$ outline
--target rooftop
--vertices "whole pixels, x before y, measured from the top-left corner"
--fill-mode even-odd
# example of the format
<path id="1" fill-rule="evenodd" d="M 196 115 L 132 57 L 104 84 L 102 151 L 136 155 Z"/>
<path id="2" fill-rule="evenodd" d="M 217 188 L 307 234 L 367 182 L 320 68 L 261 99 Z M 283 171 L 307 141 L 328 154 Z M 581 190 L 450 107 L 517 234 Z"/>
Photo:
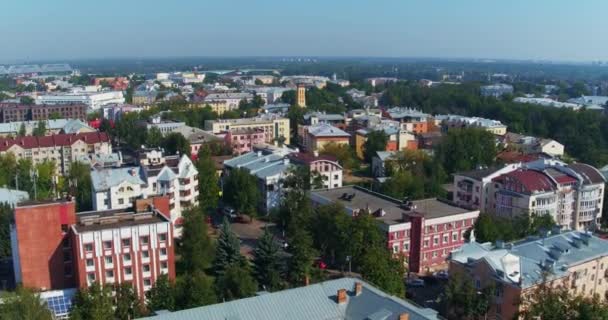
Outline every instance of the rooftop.
<path id="1" fill-rule="evenodd" d="M 24 201 L 29 200 L 29 194 L 25 191 L 11 189 L 5 188 L 0 188 L 0 203 L 6 203 L 12 206 L 16 205 L 16 204 Z"/>
<path id="2" fill-rule="evenodd" d="M 137 212 L 121 209 L 102 211 L 94 211 L 77 213 L 77 221 L 73 229 L 78 233 L 126 227 L 141 225 L 169 222 L 169 220 L 157 210 L 150 208 L 150 210 L 145 212 Z"/>
<path id="3" fill-rule="evenodd" d="M 409 302 L 387 294 L 361 280 L 352 278 L 340 278 L 302 287 L 275 292 L 213 305 L 173 312 L 163 313 L 149 319 L 166 320 L 182 320 L 195 319 L 218 320 L 256 320 L 260 319 L 269 320 L 282 320 L 286 319 L 295 320 L 304 319 L 349 320 L 365 320 L 372 319 L 397 320 L 402 313 L 409 313 L 409 320 L 426 320 L 439 319 L 436 311 L 416 306 Z M 336 302 L 337 291 L 341 289 L 346 289 L 346 302 L 341 304 Z M 355 295 L 354 289 L 357 282 L 361 282 L 362 290 L 359 295 Z"/>
<path id="4" fill-rule="evenodd" d="M 84 132 L 86 133 L 68 134 L 58 134 L 40 137 L 31 136 L 12 138 L 0 138 L 0 151 L 5 151 L 14 145 L 18 145 L 24 149 L 43 148 L 57 146 L 64 146 L 71 145 L 76 141 L 81 140 L 88 144 L 91 144 L 110 141 L 108 136 L 106 133 L 94 132 Z"/>
<path id="5" fill-rule="evenodd" d="M 326 123 L 318 123 L 320 124 L 308 126 L 306 127 L 308 131 L 312 136 L 319 137 L 350 137 L 350 134 L 338 128 Z"/>
<path id="6" fill-rule="evenodd" d="M 493 180 L 495 181 L 499 181 L 505 184 L 513 182 L 517 182 L 523 186 L 523 190 L 517 190 L 518 192 L 527 193 L 543 192 L 555 190 L 556 187 L 554 183 L 548 176 L 541 172 L 535 170 L 527 169 L 520 169 L 503 174 Z"/>
<path id="7" fill-rule="evenodd" d="M 290 166 L 289 160 L 285 158 L 286 154 L 263 151 L 259 151 L 255 152 L 250 152 L 234 158 L 224 161 L 224 166 L 231 168 L 244 168 L 252 174 L 261 179 L 264 179 L 284 173 Z"/>
<path id="8" fill-rule="evenodd" d="M 121 184 L 124 182 L 128 182 L 130 184 L 134 184 L 145 185 L 144 174 L 141 167 L 122 167 L 120 168 L 108 168 L 92 170 L 91 174 L 91 178 L 94 191 L 104 191 Z"/>
<path id="9" fill-rule="evenodd" d="M 471 211 L 435 198 L 411 201 L 409 206 L 405 205 L 403 201 L 356 186 L 347 186 L 339 188 L 311 191 L 311 199 L 319 204 L 339 203 L 343 205 L 351 214 L 359 210 L 366 210 L 375 215 L 377 219 L 388 225 L 398 224 L 408 222 L 409 219 L 404 220 L 404 215 L 422 215 L 427 219 L 431 219 L 454 215 L 467 213 Z"/>
<path id="10" fill-rule="evenodd" d="M 570 274 L 568 268 L 608 255 L 608 241 L 584 232 L 570 231 L 561 233 L 556 230 L 543 237 L 531 237 L 522 241 L 503 245 L 499 243 L 495 246 L 490 243 L 481 244 L 473 241 L 464 245 L 451 253 L 451 260 L 464 264 L 486 261 L 495 272 L 495 277 L 503 281 L 526 288 L 534 285 L 540 281 L 544 271 L 551 271 L 549 278 L 560 278 Z"/>

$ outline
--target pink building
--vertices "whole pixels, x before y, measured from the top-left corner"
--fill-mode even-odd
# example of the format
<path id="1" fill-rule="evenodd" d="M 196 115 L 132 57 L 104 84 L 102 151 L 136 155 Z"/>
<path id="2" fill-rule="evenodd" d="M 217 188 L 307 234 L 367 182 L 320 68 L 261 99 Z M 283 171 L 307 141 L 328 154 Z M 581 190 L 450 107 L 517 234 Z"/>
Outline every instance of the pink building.
<path id="1" fill-rule="evenodd" d="M 323 184 L 322 188 L 327 189 L 342 187 L 343 168 L 342 167 L 334 156 L 328 155 L 319 155 L 316 151 L 312 154 L 299 152 L 300 153 L 293 153 L 288 156 L 294 164 L 306 166 L 310 173 L 317 172 L 323 179 Z"/>
<path id="2" fill-rule="evenodd" d="M 385 233 L 388 247 L 392 250 L 395 257 L 404 257 L 410 272 L 419 273 L 429 272 L 447 268 L 447 260 L 451 251 L 458 249 L 465 243 L 464 233 L 473 226 L 479 214 L 479 210 L 470 210 L 459 207 L 450 202 L 433 198 L 429 199 L 410 201 L 406 200 L 401 201 L 357 186 L 349 186 L 328 190 L 313 191 L 311 197 L 314 204 L 319 205 L 334 203 L 342 203 L 349 215 L 354 216 L 367 212 L 374 215 L 378 221 L 380 229 Z"/>
<path id="3" fill-rule="evenodd" d="M 262 145 L 266 143 L 267 139 L 267 134 L 264 130 L 260 129 L 243 128 L 239 129 L 230 130 L 226 132 L 224 138 L 226 142 L 231 145 L 235 154 L 242 154 L 248 152 L 253 151 L 253 146 L 258 145 Z"/>

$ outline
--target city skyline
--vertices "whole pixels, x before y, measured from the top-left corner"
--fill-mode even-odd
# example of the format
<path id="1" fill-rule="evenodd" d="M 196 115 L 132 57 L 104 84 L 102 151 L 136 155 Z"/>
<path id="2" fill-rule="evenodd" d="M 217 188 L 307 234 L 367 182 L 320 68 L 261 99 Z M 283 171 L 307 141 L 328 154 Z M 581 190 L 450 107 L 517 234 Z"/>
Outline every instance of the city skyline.
<path id="1" fill-rule="evenodd" d="M 238 0 L 214 3 L 186 1 L 168 6 L 158 1 L 146 1 L 146 6 L 136 3 L 124 3 L 112 0 L 102 3 L 82 3 L 64 0 L 46 4 L 35 1 L 11 2 L 0 15 L 0 29 L 9 30 L 3 40 L 8 44 L 0 54 L 0 64 L 46 60 L 64 60 L 110 58 L 205 57 L 317 56 L 322 57 L 414 57 L 485 59 L 575 61 L 608 60 L 605 53 L 608 46 L 600 43 L 593 37 L 594 31 L 606 29 L 608 22 L 601 16 L 608 4 L 595 0 L 578 3 L 543 0 L 530 2 L 517 0 L 501 6 L 481 0 L 469 0 L 452 3 L 446 1 L 424 2 L 420 1 L 372 3 L 364 0 L 345 3 L 326 3 L 316 0 L 305 3 L 286 3 L 274 0 L 247 2 Z"/>

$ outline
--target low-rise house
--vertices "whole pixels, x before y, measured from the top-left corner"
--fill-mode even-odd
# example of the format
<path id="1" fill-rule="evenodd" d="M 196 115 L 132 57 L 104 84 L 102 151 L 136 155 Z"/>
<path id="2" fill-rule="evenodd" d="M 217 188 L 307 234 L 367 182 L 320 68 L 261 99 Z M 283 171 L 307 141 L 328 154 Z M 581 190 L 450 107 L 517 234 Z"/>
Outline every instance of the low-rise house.
<path id="1" fill-rule="evenodd" d="M 31 136 L 12 138 L 0 138 L 0 156 L 11 152 L 17 160 L 24 159 L 31 160 L 34 165 L 47 161 L 53 161 L 56 168 L 56 173 L 66 175 L 69 171 L 70 164 L 84 156 L 91 154 L 108 154 L 112 153 L 112 149 L 109 137 L 106 133 L 94 132 L 85 132 L 87 133 L 69 134 L 58 134 L 40 137 Z"/>
<path id="2" fill-rule="evenodd" d="M 563 286 L 569 293 L 590 298 L 594 296 L 605 297 L 608 290 L 608 281 L 604 281 L 608 273 L 608 242 L 589 233 L 574 231 L 561 232 L 558 228 L 539 237 L 532 237 L 516 243 L 477 243 L 472 235 L 472 240 L 450 254 L 449 276 L 462 275 L 478 290 L 491 286 L 496 287 L 496 294 L 492 298 L 487 315 L 488 319 L 515 319 L 519 312 L 523 310 L 524 303 L 541 283 L 550 286 Z M 535 300 L 544 298 L 534 296 Z"/>
<path id="3" fill-rule="evenodd" d="M 321 176 L 322 180 L 322 184 L 321 188 L 326 189 L 341 188 L 343 181 L 343 169 L 334 156 L 328 155 L 320 155 L 316 152 L 312 153 L 305 153 L 299 152 L 287 155 L 293 164 L 298 165 L 305 166 L 311 175 L 311 185 L 314 181 L 314 175 L 315 173 Z M 312 185 L 313 189 L 314 185 Z"/>
<path id="4" fill-rule="evenodd" d="M 389 137 L 385 151 L 415 150 L 418 148 L 418 143 L 414 134 L 405 130 L 401 129 L 397 123 L 390 123 L 387 121 L 374 126 L 357 130 L 355 134 L 355 150 L 358 157 L 362 159 L 364 158 L 364 145 L 367 140 L 367 135 L 373 131 L 382 131 Z"/>
<path id="5" fill-rule="evenodd" d="M 377 151 L 375 156 L 372 159 L 372 177 L 385 177 L 388 175 L 387 168 L 387 163 L 391 161 L 391 160 L 395 155 L 397 151 Z"/>
<path id="6" fill-rule="evenodd" d="M 230 174 L 231 170 L 238 169 L 242 169 L 246 170 L 257 179 L 262 198 L 258 206 L 261 212 L 268 213 L 270 210 L 279 206 L 283 196 L 282 180 L 289 175 L 289 170 L 292 165 L 287 155 L 297 151 L 285 148 L 278 148 L 276 149 L 269 149 L 246 153 L 228 160 L 224 161 L 224 166 L 226 175 Z"/>
<path id="7" fill-rule="evenodd" d="M 479 214 L 479 210 L 472 210 L 461 208 L 450 202 L 438 199 L 427 199 L 410 201 L 406 199 L 402 201 L 356 186 L 349 186 L 327 190 L 317 190 L 311 192 L 311 199 L 314 205 L 323 205 L 333 203 L 343 204 L 347 214 L 353 217 L 363 214 L 372 214 L 378 221 L 379 227 L 386 237 L 388 248 L 392 250 L 395 257 L 403 257 L 408 266 L 408 271 L 416 273 L 430 272 L 447 267 L 446 261 L 450 252 L 457 249 L 465 243 L 464 235 L 466 231 L 472 228 Z"/>
<path id="8" fill-rule="evenodd" d="M 512 85 L 504 84 L 495 84 L 491 85 L 481 86 L 480 89 L 481 95 L 485 97 L 491 97 L 498 98 L 506 94 L 513 94 L 514 89 Z"/>
<path id="9" fill-rule="evenodd" d="M 300 143 L 305 151 L 310 152 L 322 150 L 326 144 L 333 143 L 340 145 L 349 145 L 351 135 L 342 130 L 327 123 L 317 123 L 317 124 L 306 126 L 298 126 L 298 136 L 300 139 Z"/>
<path id="10" fill-rule="evenodd" d="M 503 124 L 499 121 L 477 117 L 468 117 L 457 115 L 438 115 L 434 117 L 435 125 L 440 125 L 443 131 L 445 132 L 451 129 L 466 128 L 481 128 L 496 135 L 501 136 L 505 135 L 507 132 L 507 126 Z"/>
<path id="11" fill-rule="evenodd" d="M 522 152 L 524 154 L 538 154 L 543 153 L 552 157 L 561 157 L 564 153 L 564 145 L 554 140 L 550 139 L 540 138 L 513 133 L 508 132 L 498 140 L 507 148 L 512 149 Z"/>
<path id="12" fill-rule="evenodd" d="M 372 319 L 399 320 L 440 320 L 436 310 L 420 307 L 402 299 L 390 295 L 359 279 L 351 278 L 342 278 L 291 289 L 257 295 L 253 297 L 185 310 L 173 312 L 163 312 L 146 319 L 155 320 L 173 320 L 190 318 L 195 319 L 220 320 L 229 319 L 301 320 L 316 319 L 351 320 L 368 320 Z"/>
<path id="13" fill-rule="evenodd" d="M 205 143 L 216 142 L 222 141 L 222 139 L 211 133 L 198 128 L 188 126 L 184 125 L 173 129 L 171 132 L 178 133 L 182 134 L 189 142 L 191 150 L 190 153 L 190 159 L 196 160 L 200 149 Z"/>
<path id="14" fill-rule="evenodd" d="M 386 110 L 385 115 L 392 120 L 399 121 L 403 130 L 417 134 L 429 132 L 429 123 L 433 124 L 432 123 L 430 115 L 422 112 L 416 109 L 410 108 L 394 107 Z"/>
<path id="15" fill-rule="evenodd" d="M 54 119 L 50 120 L 30 121 L 21 121 L 5 123 L 0 123 L 0 137 L 9 137 L 7 136 L 15 137 L 19 135 L 21 128 L 25 128 L 25 136 L 33 135 L 33 131 L 39 126 L 40 122 L 43 122 L 46 129 L 45 135 L 50 135 L 62 133 L 68 134 L 72 134 L 88 132 L 93 132 L 97 131 L 79 119 Z"/>

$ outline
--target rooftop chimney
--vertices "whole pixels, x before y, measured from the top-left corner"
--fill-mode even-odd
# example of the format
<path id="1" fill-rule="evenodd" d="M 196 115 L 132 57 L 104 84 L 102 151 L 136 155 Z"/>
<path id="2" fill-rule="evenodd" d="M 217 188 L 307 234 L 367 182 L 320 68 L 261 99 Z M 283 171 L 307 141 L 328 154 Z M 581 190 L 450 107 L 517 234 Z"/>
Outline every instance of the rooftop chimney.
<path id="1" fill-rule="evenodd" d="M 362 283 L 360 282 L 356 282 L 355 285 L 355 296 L 359 296 L 362 292 Z"/>
<path id="2" fill-rule="evenodd" d="M 403 313 L 399 315 L 399 320 L 409 320 L 409 313 Z"/>
<path id="3" fill-rule="evenodd" d="M 347 296 L 346 291 L 346 289 L 339 289 L 337 292 L 337 302 L 338 304 L 342 304 L 346 303 Z"/>

